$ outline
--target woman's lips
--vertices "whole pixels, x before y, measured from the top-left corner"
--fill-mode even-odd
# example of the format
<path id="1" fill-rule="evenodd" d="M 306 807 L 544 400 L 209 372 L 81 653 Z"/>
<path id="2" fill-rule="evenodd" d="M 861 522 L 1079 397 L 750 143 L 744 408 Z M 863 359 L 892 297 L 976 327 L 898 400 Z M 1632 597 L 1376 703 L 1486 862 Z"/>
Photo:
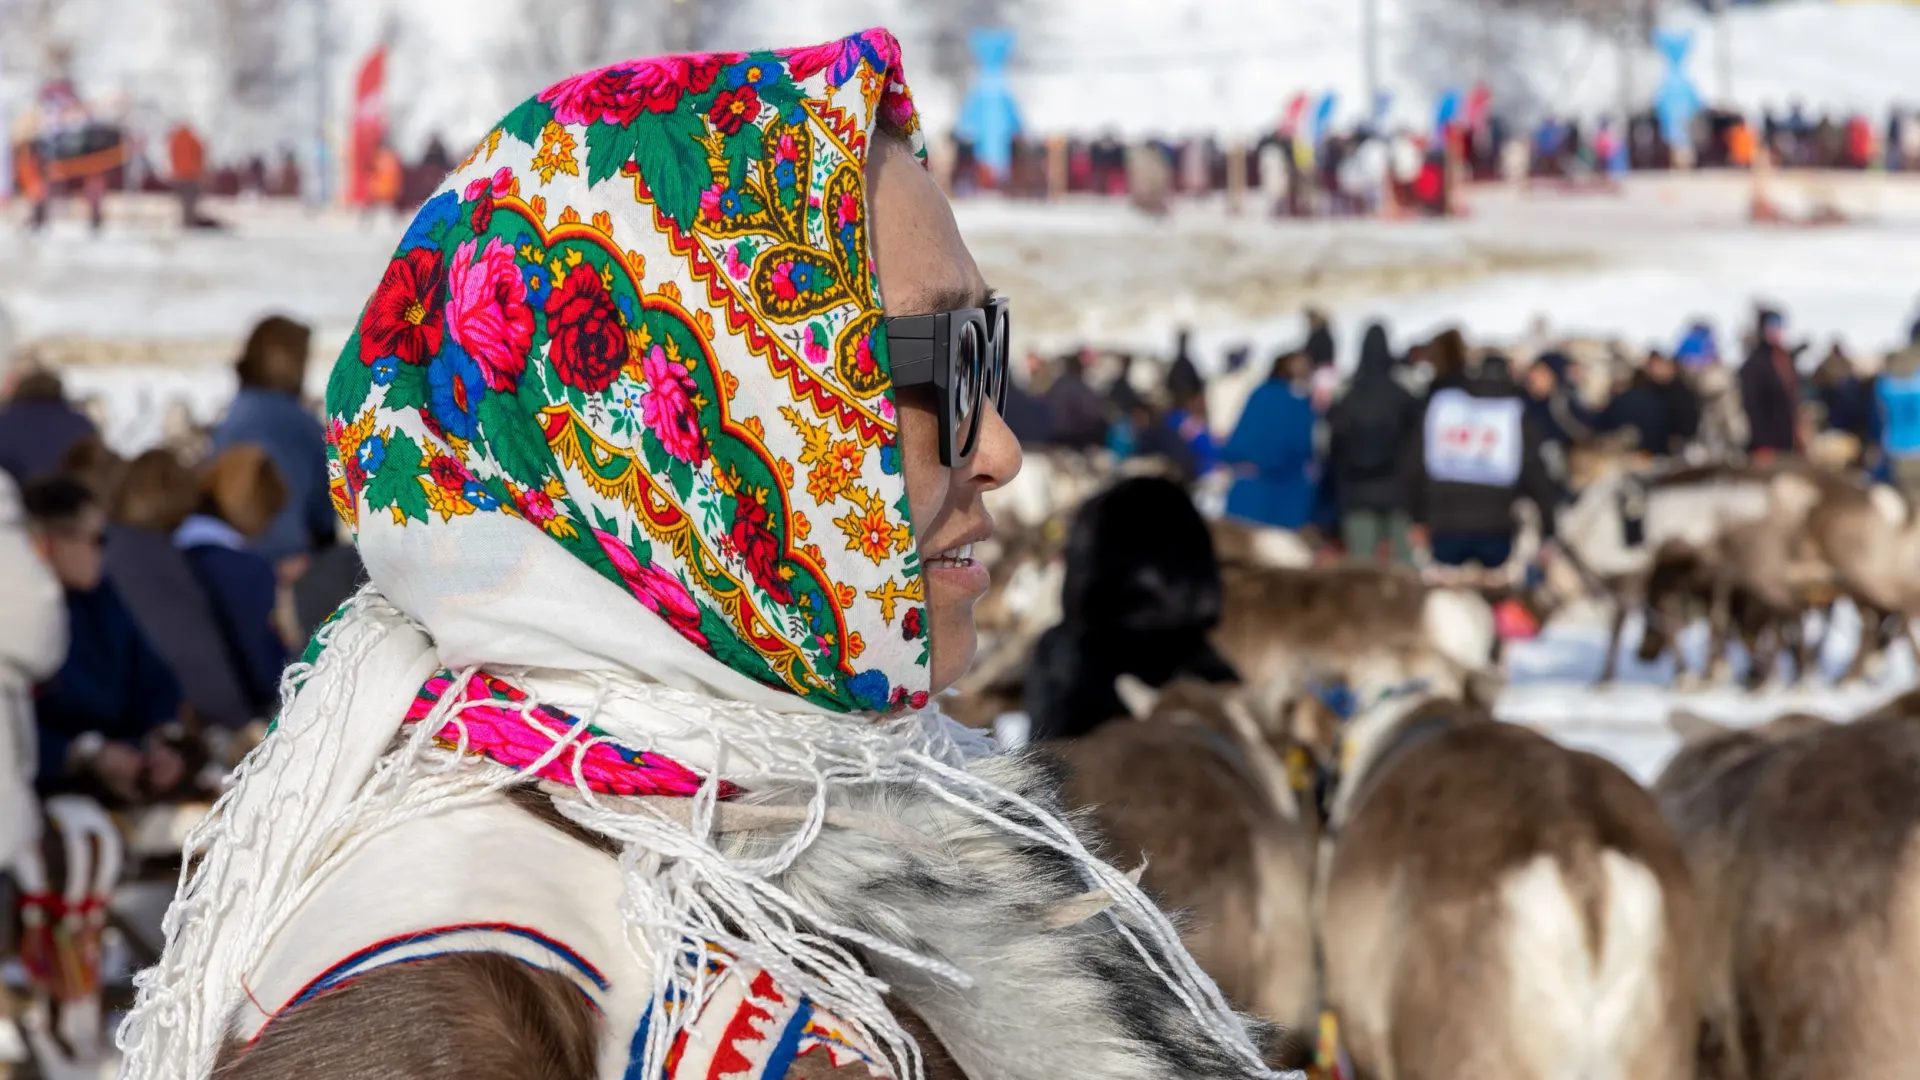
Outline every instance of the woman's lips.
<path id="1" fill-rule="evenodd" d="M 985 594 L 990 584 L 990 576 L 985 564 L 972 558 L 974 544 L 968 543 L 930 557 L 925 562 L 925 570 L 931 578 L 946 587 L 979 596 Z"/>

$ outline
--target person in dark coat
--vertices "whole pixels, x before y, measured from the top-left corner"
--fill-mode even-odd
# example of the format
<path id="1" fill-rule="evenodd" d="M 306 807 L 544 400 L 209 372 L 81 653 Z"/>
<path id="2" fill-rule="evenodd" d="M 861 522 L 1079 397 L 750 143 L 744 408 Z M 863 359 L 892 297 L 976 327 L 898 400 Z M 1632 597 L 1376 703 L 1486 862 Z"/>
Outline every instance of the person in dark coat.
<path id="1" fill-rule="evenodd" d="M 250 549 L 251 543 L 268 528 L 286 500 L 287 488 L 264 449 L 244 444 L 222 452 L 203 476 L 198 510 L 184 521 L 173 537 L 211 601 L 222 638 L 256 715 L 267 714 L 277 699 L 281 673 L 288 660 L 288 651 L 273 623 L 278 584 L 271 564 Z"/>
<path id="2" fill-rule="evenodd" d="M 1051 426 L 1047 408 L 1043 400 L 1030 391 L 1026 383 L 1009 372 L 1002 414 L 1009 428 L 1024 446 L 1040 446 L 1051 442 Z"/>
<path id="3" fill-rule="evenodd" d="M 1389 544 L 1395 561 L 1410 563 L 1407 468 L 1411 444 L 1418 438 L 1421 403 L 1395 378 L 1393 357 L 1384 327 L 1374 323 L 1365 331 L 1359 363 L 1350 383 L 1328 411 L 1329 463 L 1339 501 L 1341 537 L 1350 558 L 1372 561 L 1383 543 Z"/>
<path id="4" fill-rule="evenodd" d="M 1165 384 L 1168 400 L 1175 402 L 1187 401 L 1204 394 L 1205 384 L 1190 353 L 1190 332 L 1183 327 L 1178 334 L 1175 354 L 1166 376 Z"/>
<path id="5" fill-rule="evenodd" d="M 1134 409 L 1148 405 L 1146 401 L 1132 383 L 1132 374 L 1135 358 L 1129 354 L 1120 354 L 1118 358 L 1118 371 L 1106 390 L 1106 399 L 1114 416 L 1122 418 L 1130 415 Z"/>
<path id="6" fill-rule="evenodd" d="M 1208 635 L 1219 621 L 1222 605 L 1221 575 L 1208 529 L 1182 486 L 1160 477 L 1139 477 L 1123 481 L 1086 502 L 1075 515 L 1068 537 L 1062 621 L 1041 637 L 1030 664 L 1024 702 L 1036 738 L 1076 738 L 1127 714 L 1113 687 L 1119 674 L 1130 674 L 1155 687 L 1184 676 L 1215 682 L 1235 681 L 1234 669 L 1211 648 Z"/>
<path id="7" fill-rule="evenodd" d="M 1813 375 L 1815 391 L 1824 408 L 1826 430 L 1848 434 L 1858 440 L 1863 455 L 1877 459 L 1882 437 L 1881 420 L 1873 380 L 1862 378 L 1837 340 Z"/>
<path id="8" fill-rule="evenodd" d="M 184 554 L 174 544 L 173 535 L 199 502 L 198 480 L 171 451 L 153 449 L 130 462 L 111 506 L 105 553 L 106 579 L 118 592 L 145 637 L 179 681 L 185 704 L 200 724 L 238 730 L 261 715 L 242 684 L 208 593 Z"/>
<path id="9" fill-rule="evenodd" d="M 1310 330 L 1301 351 L 1306 355 L 1311 369 L 1316 370 L 1333 366 L 1336 361 L 1336 346 L 1327 315 L 1318 309 L 1307 309 L 1306 316 Z"/>
<path id="10" fill-rule="evenodd" d="M 1524 382 L 1527 396 L 1527 413 L 1539 430 L 1544 441 L 1558 447 L 1560 452 L 1573 445 L 1587 441 L 1592 436 L 1597 419 L 1579 400 L 1572 381 L 1573 369 L 1571 357 L 1560 351 L 1548 351 L 1540 356 L 1527 369 Z"/>
<path id="11" fill-rule="evenodd" d="M 98 436 L 93 422 L 68 403 L 60 378 L 51 372 L 31 370 L 21 376 L 0 411 L 0 466 L 22 486 L 56 474 L 67 454 L 82 441 Z"/>
<path id="12" fill-rule="evenodd" d="M 1160 414 L 1143 400 L 1138 400 L 1128 413 L 1117 419 L 1109 437 L 1108 446 L 1121 458 L 1157 458 L 1170 465 L 1178 476 L 1191 483 L 1203 471 L 1200 457 L 1182 435 L 1173 416 Z"/>
<path id="13" fill-rule="evenodd" d="M 1070 354 L 1062 358 L 1060 374 L 1048 388 L 1045 398 L 1054 445 L 1081 450 L 1094 449 L 1105 444 L 1107 433 L 1107 409 L 1099 393 L 1086 381 L 1086 362 L 1080 354 Z"/>
<path id="14" fill-rule="evenodd" d="M 1702 409 L 1698 397 L 1686 380 L 1680 378 L 1677 366 L 1672 359 L 1657 351 L 1650 354 L 1625 391 L 1616 396 L 1602 413 L 1596 425 L 1600 431 L 1609 432 L 1630 428 L 1637 434 L 1636 450 L 1657 457 L 1677 456 L 1698 435 Z"/>
<path id="15" fill-rule="evenodd" d="M 1800 386 L 1792 352 L 1785 345 L 1783 319 L 1777 311 L 1763 311 L 1760 315 L 1754 347 L 1739 372 L 1742 403 L 1749 424 L 1749 451 L 1761 458 L 1775 454 L 1795 454 L 1804 450 L 1798 409 Z"/>
<path id="16" fill-rule="evenodd" d="M 241 387 L 230 409 L 213 434 L 214 449 L 219 452 L 240 444 L 255 444 L 266 450 L 289 488 L 286 507 L 254 545 L 254 550 L 276 566 L 287 580 L 298 578 L 314 553 L 336 544 L 337 520 L 329 498 L 325 435 L 319 420 L 300 400 L 311 336 L 310 328 L 284 317 L 271 316 L 254 328 L 236 368 Z"/>
<path id="17" fill-rule="evenodd" d="M 1262 525 L 1298 530 L 1313 522 L 1318 492 L 1314 429 L 1318 419 L 1304 386 L 1306 375 L 1304 354 L 1295 353 L 1277 359 L 1271 377 L 1253 392 L 1220 456 L 1220 461 L 1241 471 L 1228 493 L 1226 515 Z"/>
<path id="18" fill-rule="evenodd" d="M 70 641 L 65 662 L 55 675 L 35 689 L 35 712 L 39 754 L 37 785 L 44 794 L 79 789 L 123 804 L 137 801 L 144 792 L 176 789 L 185 778 L 185 761 L 160 738 L 162 728 L 176 718 L 180 702 L 179 684 L 146 640 L 102 570 L 106 516 L 90 490 L 76 481 L 59 476 L 30 485 L 21 496 L 38 551 L 62 583 L 66 596 Z"/>
<path id="19" fill-rule="evenodd" d="M 1543 541 L 1551 538 L 1559 491 L 1543 458 L 1541 430 L 1528 418 L 1522 393 L 1504 357 L 1493 356 L 1455 379 L 1436 383 L 1424 406 L 1420 437 L 1411 456 L 1411 517 L 1424 532 L 1433 561 L 1450 566 L 1480 565 L 1490 569 L 1505 565 L 1511 556 L 1517 531 L 1513 505 L 1524 496 L 1539 509 Z"/>

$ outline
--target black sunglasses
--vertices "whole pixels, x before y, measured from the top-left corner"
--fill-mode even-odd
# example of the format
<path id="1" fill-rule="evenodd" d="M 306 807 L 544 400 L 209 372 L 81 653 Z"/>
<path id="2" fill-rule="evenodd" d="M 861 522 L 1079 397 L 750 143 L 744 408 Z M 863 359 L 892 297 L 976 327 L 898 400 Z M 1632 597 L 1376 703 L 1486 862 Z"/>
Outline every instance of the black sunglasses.
<path id="1" fill-rule="evenodd" d="M 970 458 L 977 447 L 983 402 L 990 401 L 998 412 L 1005 406 L 1010 330 L 1008 299 L 996 296 L 985 308 L 972 308 L 884 319 L 893 385 L 897 388 L 931 386 L 937 391 L 942 466 L 951 467 Z"/>

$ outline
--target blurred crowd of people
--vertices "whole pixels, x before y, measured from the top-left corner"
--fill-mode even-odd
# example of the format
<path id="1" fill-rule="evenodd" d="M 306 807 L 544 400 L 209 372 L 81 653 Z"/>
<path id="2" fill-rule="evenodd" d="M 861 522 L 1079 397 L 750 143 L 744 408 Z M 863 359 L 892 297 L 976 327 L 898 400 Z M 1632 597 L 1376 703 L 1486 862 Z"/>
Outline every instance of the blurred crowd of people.
<path id="1" fill-rule="evenodd" d="M 0 709 L 29 712 L 32 718 L 1 716 L 34 736 L 20 763 L 41 795 L 79 791 L 121 808 L 212 792 L 214 783 L 277 708 L 281 672 L 321 618 L 351 589 L 359 568 L 350 546 L 342 544 L 328 494 L 324 431 L 302 394 L 310 339 L 307 326 L 273 316 L 255 327 L 236 365 L 240 390 L 202 447 L 157 447 L 125 461 L 111 451 L 54 373 L 23 363 L 0 378 L 0 497 L 17 512 L 0 516 L 9 606 L 30 605 L 34 596 L 55 595 L 58 604 L 0 614 L 0 652 L 12 684 L 0 687 Z M 29 656 L 44 641 L 58 646 Z"/>
<path id="2" fill-rule="evenodd" d="M 1724 109 L 1701 110 L 1676 140 L 1651 107 L 1627 118 L 1549 115 L 1528 126 L 1517 125 L 1475 94 L 1483 106 L 1435 133 L 1365 122 L 1315 132 L 1291 122 L 1258 139 L 1230 143 L 1215 136 L 1124 140 L 1117 135 L 1016 137 L 1005 176 L 983 166 L 971 142 L 956 136 L 947 141 L 943 156 L 951 190 L 959 196 L 994 190 L 1022 198 L 1092 195 L 1127 197 L 1151 206 L 1175 195 L 1248 194 L 1276 215 L 1293 217 L 1449 213 L 1452 184 L 1495 181 L 1598 182 L 1627 173 L 1697 167 L 1751 169 L 1764 162 L 1778 168 L 1908 171 L 1920 169 L 1920 109 L 1891 107 L 1882 124 L 1863 112 L 1810 112 L 1800 103 L 1750 116 Z"/>
<path id="3" fill-rule="evenodd" d="M 310 166 L 287 147 L 272 161 L 260 153 L 222 162 L 210 156 L 203 133 L 185 121 L 173 123 L 156 143 L 134 137 L 113 125 L 97 122 L 81 107 L 69 132 L 59 130 L 17 142 L 10 149 L 12 187 L 30 207 L 29 228 L 44 229 L 58 200 L 71 197 L 84 204 L 89 221 L 96 230 L 103 225 L 105 197 L 112 191 L 171 195 L 179 201 L 182 227 L 194 229 L 218 228 L 219 222 L 200 211 L 205 197 L 232 198 L 299 199 L 310 185 Z M 384 142 L 377 147 L 368 170 L 368 206 L 406 214 L 429 198 L 458 161 L 438 135 L 431 137 L 417 158 L 408 161 L 394 145 Z"/>
<path id="4" fill-rule="evenodd" d="M 1006 414 L 1024 443 L 1163 458 L 1200 487 L 1224 487 L 1226 515 L 1306 533 L 1330 555 L 1489 570 L 1509 564 L 1521 527 L 1515 506 L 1531 502 L 1543 541 L 1552 542 L 1553 510 L 1570 496 L 1577 453 L 1603 446 L 1640 464 L 1799 456 L 1870 473 L 1920 500 L 1920 325 L 1910 335 L 1915 344 L 1884 357 L 1853 357 L 1838 340 L 1816 359 L 1808 342 L 1791 339 L 1783 312 L 1763 308 L 1742 334 L 1737 353 L 1723 358 L 1713 327 L 1694 323 L 1672 348 L 1637 351 L 1591 342 L 1527 341 L 1510 348 L 1474 347 L 1458 329 L 1397 349 L 1383 323 L 1366 326 L 1352 370 L 1339 371 L 1333 330 L 1324 315 L 1310 311 L 1306 338 L 1272 358 L 1263 378 L 1249 378 L 1250 350 L 1232 349 L 1211 381 L 1202 378 L 1183 331 L 1171 356 L 1152 365 L 1164 375 L 1143 380 L 1140 358 L 1081 350 L 1052 361 L 1029 355 L 1026 384 L 1015 389 Z M 1209 391 L 1228 379 L 1255 383 L 1236 417 L 1209 415 L 1236 398 Z"/>
<path id="5" fill-rule="evenodd" d="M 971 141 L 952 135 L 935 148 L 935 163 L 951 193 L 964 196 L 993 191 L 1031 200 L 1088 194 L 1127 198 L 1151 211 L 1162 211 L 1174 196 L 1224 195 L 1252 200 L 1278 217 L 1448 215 L 1459 183 L 1513 180 L 1576 182 L 1604 180 L 1627 172 L 1692 167 L 1752 169 L 1762 158 L 1782 168 L 1920 170 L 1920 110 L 1895 106 L 1881 126 L 1861 112 L 1811 114 L 1798 104 L 1752 118 L 1724 110 L 1702 110 L 1681 145 L 1671 142 L 1652 109 L 1627 119 L 1548 116 L 1523 129 L 1489 108 L 1465 122 L 1431 133 L 1364 122 L 1313 133 L 1290 121 L 1258 139 L 1230 143 L 1214 135 L 1127 141 L 1115 134 L 1015 138 L 1004 175 L 984 165 Z M 272 163 L 258 153 L 233 162 L 210 159 L 201 134 L 185 122 L 173 124 L 158 146 L 84 120 L 72 136 L 108 147 L 88 156 L 48 138 L 21 142 L 13 148 L 14 186 L 33 208 L 29 225 L 43 227 L 57 198 L 80 198 L 97 228 L 108 191 L 171 193 L 179 200 L 185 228 L 216 227 L 199 209 L 203 197 L 299 198 L 309 182 L 306 165 L 288 148 Z M 457 159 L 437 134 L 412 161 L 390 142 L 378 145 L 368 166 L 364 211 L 408 212 L 428 199 Z"/>

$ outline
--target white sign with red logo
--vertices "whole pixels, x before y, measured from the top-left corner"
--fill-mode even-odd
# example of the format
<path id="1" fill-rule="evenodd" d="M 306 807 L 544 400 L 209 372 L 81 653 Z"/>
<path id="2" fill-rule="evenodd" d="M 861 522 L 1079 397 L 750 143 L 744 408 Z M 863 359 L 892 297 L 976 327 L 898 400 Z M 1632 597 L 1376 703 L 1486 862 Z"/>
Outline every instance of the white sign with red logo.
<path id="1" fill-rule="evenodd" d="M 1433 480 L 1496 487 L 1512 486 L 1520 476 L 1523 446 L 1523 402 L 1514 398 L 1475 398 L 1461 390 L 1449 388 L 1435 393 L 1429 402 L 1424 433 L 1427 473 Z"/>

